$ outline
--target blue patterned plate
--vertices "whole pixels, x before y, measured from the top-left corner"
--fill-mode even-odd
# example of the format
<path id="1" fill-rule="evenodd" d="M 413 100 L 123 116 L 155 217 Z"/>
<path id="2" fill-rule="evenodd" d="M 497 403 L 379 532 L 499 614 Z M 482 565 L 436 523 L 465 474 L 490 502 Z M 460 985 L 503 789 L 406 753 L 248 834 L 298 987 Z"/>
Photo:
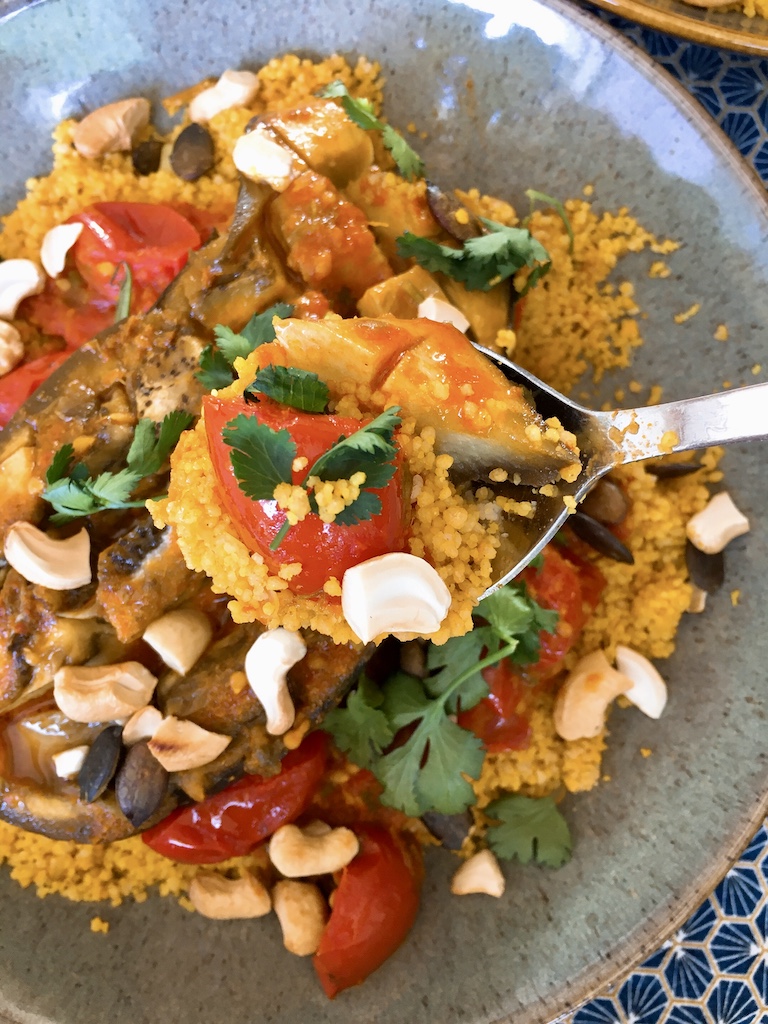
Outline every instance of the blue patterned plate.
<path id="1" fill-rule="evenodd" d="M 563 805 L 575 832 L 576 856 L 559 872 L 511 867 L 504 900 L 449 897 L 450 856 L 431 857 L 421 914 L 407 945 L 364 985 L 329 1004 L 318 990 L 309 964 L 292 959 L 280 948 L 275 921 L 216 923 L 188 914 L 167 900 L 98 911 L 113 924 L 107 937 L 87 930 L 93 908 L 50 899 L 41 902 L 0 873 L 0 1014 L 16 1024 L 123 1024 L 161 1020 L 170 1024 L 414 1024 L 487 1024 L 504 1019 L 523 1024 L 546 1021 L 597 991 L 657 947 L 717 883 L 761 822 L 768 787 L 764 719 L 764 610 L 768 602 L 768 532 L 762 524 L 768 489 L 759 449 L 733 451 L 727 461 L 729 487 L 753 521 L 753 533 L 729 550 L 729 585 L 744 595 L 736 609 L 725 592 L 713 598 L 711 612 L 684 624 L 677 653 L 663 669 L 670 682 L 671 705 L 658 723 L 630 711 L 614 713 L 606 769 L 614 781 Z M 159 97 L 225 66 L 256 65 L 281 51 L 365 53 L 381 61 L 388 80 L 388 115 L 396 126 L 415 122 L 429 133 L 423 148 L 432 176 L 445 184 L 474 185 L 522 204 L 526 187 L 568 197 L 592 183 L 598 210 L 628 205 L 651 231 L 685 240 L 668 281 L 651 280 L 641 256 L 627 267 L 648 317 L 632 376 L 649 383 L 662 380 L 669 399 L 716 389 L 724 378 L 747 383 L 753 363 L 768 363 L 763 325 L 768 323 L 768 216 L 761 187 L 719 133 L 673 82 L 609 29 L 559 0 L 394 0 L 369 5 L 347 0 L 120 0 L 46 0 L 0 22 L 0 210 L 12 205 L 29 175 L 47 169 L 50 127 L 61 117 L 134 92 Z M 649 1024 L 638 990 L 633 981 L 624 1019 Z M 677 327 L 672 317 L 700 301 L 700 315 Z M 714 328 L 725 320 L 734 340 L 726 346 L 713 340 Z M 606 380 L 598 402 L 627 380 L 629 373 Z"/>

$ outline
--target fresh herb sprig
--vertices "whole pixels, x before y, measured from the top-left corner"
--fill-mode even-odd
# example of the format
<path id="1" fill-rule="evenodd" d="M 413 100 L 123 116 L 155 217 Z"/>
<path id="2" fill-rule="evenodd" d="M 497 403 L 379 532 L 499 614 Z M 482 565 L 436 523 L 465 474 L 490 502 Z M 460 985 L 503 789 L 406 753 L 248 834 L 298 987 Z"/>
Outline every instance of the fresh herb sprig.
<path id="1" fill-rule="evenodd" d="M 360 471 L 366 473 L 366 486 L 359 496 L 336 516 L 335 522 L 341 525 L 352 525 L 369 519 L 381 511 L 381 498 L 373 491 L 386 486 L 395 471 L 393 461 L 398 453 L 393 433 L 400 423 L 399 407 L 393 406 L 349 436 L 343 436 L 310 467 L 301 484 L 309 492 L 312 511 L 317 512 L 309 486 L 309 477 L 316 477 L 324 481 L 346 479 Z M 286 429 L 276 430 L 258 421 L 256 417 L 241 413 L 227 424 L 222 434 L 223 441 L 232 449 L 230 460 L 241 490 L 252 500 L 270 500 L 279 484 L 292 482 L 292 465 L 297 453 L 297 446 Z M 273 550 L 279 546 L 288 531 L 287 523 L 270 544 Z"/>
<path id="2" fill-rule="evenodd" d="M 131 495 L 142 480 L 159 472 L 178 442 L 180 435 L 193 422 L 193 416 L 176 409 L 167 415 L 159 426 L 151 419 L 140 419 L 136 426 L 133 439 L 126 458 L 127 467 L 117 472 L 104 472 L 92 478 L 86 466 L 74 460 L 74 448 L 72 444 L 66 444 L 56 452 L 46 474 L 46 488 L 41 496 L 56 509 L 50 520 L 58 525 L 101 511 L 142 507 L 146 500 L 132 500 Z"/>
<path id="3" fill-rule="evenodd" d="M 115 277 L 121 268 L 123 272 L 123 279 L 121 283 L 115 310 L 114 324 L 118 324 L 129 316 L 132 297 L 132 291 L 133 281 L 131 269 L 127 262 L 122 262 L 115 272 Z"/>
<path id="4" fill-rule="evenodd" d="M 430 674 L 423 681 L 399 671 L 379 688 L 368 679 L 350 695 L 345 708 L 332 710 L 322 726 L 332 734 L 338 746 L 363 767 L 369 768 L 384 786 L 382 801 L 415 816 L 433 810 L 443 813 L 458 813 L 474 803 L 474 792 L 466 777 L 478 778 L 485 751 L 481 742 L 474 734 L 460 727 L 451 716 L 459 710 L 468 710 L 489 694 L 481 671 L 506 657 L 535 662 L 538 656 L 540 629 L 554 629 L 558 614 L 544 610 L 529 596 L 523 583 L 510 583 L 479 603 L 475 611 L 477 624 L 471 632 L 430 648 L 427 665 Z M 388 750 L 398 731 L 409 726 L 414 730 L 401 746 Z"/>
<path id="5" fill-rule="evenodd" d="M 563 223 L 569 238 L 569 254 L 573 254 L 574 250 L 575 238 L 571 223 L 564 206 L 561 201 L 545 193 L 533 189 L 529 189 L 524 193 L 530 202 L 532 214 L 536 202 L 541 202 L 553 208 L 560 217 Z M 524 221 L 524 226 L 530 219 L 530 217 Z"/>
<path id="6" fill-rule="evenodd" d="M 325 410 L 329 399 L 329 387 L 314 372 L 277 365 L 268 365 L 257 373 L 253 382 L 245 389 L 243 397 L 248 402 L 256 402 L 260 393 L 280 403 L 305 412 L 320 413 Z"/>
<path id="7" fill-rule="evenodd" d="M 339 98 L 348 117 L 357 125 L 367 131 L 380 131 L 385 148 L 390 152 L 400 172 L 408 181 L 423 176 L 424 170 L 424 162 L 402 136 L 394 128 L 377 117 L 370 101 L 366 99 L 357 99 L 351 96 L 343 82 L 337 79 L 320 92 L 321 98 Z"/>
<path id="8" fill-rule="evenodd" d="M 235 378 L 233 365 L 237 357 L 244 358 L 261 345 L 275 340 L 275 330 L 272 322 L 275 317 L 282 318 L 290 317 L 294 311 L 294 307 L 286 303 L 277 303 L 261 313 L 254 315 L 239 334 L 225 325 L 217 325 L 214 329 L 215 343 L 206 347 L 200 355 L 200 369 L 196 376 L 206 389 L 211 390 L 222 388 L 232 383 Z"/>
<path id="9" fill-rule="evenodd" d="M 513 794 L 499 798 L 484 809 L 488 818 L 497 819 L 497 823 L 490 826 L 487 835 L 489 846 L 501 858 L 516 859 L 525 864 L 532 860 L 553 868 L 559 868 L 571 858 L 572 841 L 568 824 L 551 796 L 536 798 Z"/>
<path id="10" fill-rule="evenodd" d="M 551 260 L 547 251 L 526 228 L 506 226 L 491 220 L 480 218 L 488 232 L 468 240 L 459 248 L 453 248 L 407 231 L 397 239 L 397 251 L 402 258 L 414 258 L 419 265 L 432 272 L 440 272 L 466 285 L 469 290 L 487 291 L 497 284 L 513 276 L 525 266 L 531 269 L 521 298 L 551 269 Z"/>

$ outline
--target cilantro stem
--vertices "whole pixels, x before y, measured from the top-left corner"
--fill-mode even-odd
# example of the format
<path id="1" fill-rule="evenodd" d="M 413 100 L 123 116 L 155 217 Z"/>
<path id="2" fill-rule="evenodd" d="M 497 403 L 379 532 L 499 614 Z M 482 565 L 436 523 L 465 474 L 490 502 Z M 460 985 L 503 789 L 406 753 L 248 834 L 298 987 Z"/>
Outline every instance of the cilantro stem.
<path id="1" fill-rule="evenodd" d="M 277 550 L 291 528 L 290 522 L 286 519 L 279 531 L 270 544 L 268 548 L 272 551 Z"/>
<path id="2" fill-rule="evenodd" d="M 518 645 L 518 641 L 514 640 L 490 654 L 460 674 L 440 696 L 435 700 L 433 705 L 426 713 L 424 717 L 431 714 L 437 715 L 442 714 L 449 698 L 470 678 L 478 672 L 497 663 L 514 652 Z"/>

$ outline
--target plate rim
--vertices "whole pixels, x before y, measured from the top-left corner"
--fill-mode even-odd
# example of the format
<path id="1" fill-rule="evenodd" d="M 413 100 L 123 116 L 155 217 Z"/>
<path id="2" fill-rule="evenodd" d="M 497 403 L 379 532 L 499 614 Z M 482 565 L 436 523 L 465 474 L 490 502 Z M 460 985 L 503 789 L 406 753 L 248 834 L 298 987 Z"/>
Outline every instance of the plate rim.
<path id="1" fill-rule="evenodd" d="M 768 33 L 762 38 L 740 29 L 724 27 L 696 19 L 682 11 L 663 11 L 650 7 L 642 0 L 588 0 L 594 5 L 612 13 L 626 17 L 647 27 L 681 37 L 693 42 L 758 56 L 768 56 Z"/>
<path id="2" fill-rule="evenodd" d="M 683 924 L 695 909 L 711 895 L 719 881 L 735 863 L 768 814 L 768 793 L 768 789 L 754 797 L 752 804 L 722 843 L 706 872 L 663 901 L 642 919 L 625 938 L 610 951 L 610 958 L 601 958 L 529 1007 L 494 1019 L 493 1024 L 554 1024 L 564 1014 L 575 1009 L 602 993 L 605 988 L 624 978 Z M 671 74 L 614 28 L 573 0 L 534 0 L 597 36 L 622 56 L 641 73 L 648 72 L 700 135 L 705 136 L 728 162 L 731 171 L 748 191 L 752 200 L 762 206 L 768 218 L 768 193 L 759 177 L 719 127 Z M 690 19 L 680 14 L 681 28 L 676 32 L 677 16 L 647 8 L 640 0 L 588 0 L 596 6 L 655 28 L 710 45 L 723 45 L 724 30 L 703 25 L 697 37 L 686 30 Z M 53 0 L 0 0 L 0 26 L 26 10 L 48 3 Z M 743 32 L 743 45 L 733 47 L 743 52 L 761 55 L 768 55 L 768 35 L 764 45 L 757 44 Z M 21 1024 L 27 1020 L 27 1015 L 10 1017 L 0 1009 L 0 1024 Z"/>

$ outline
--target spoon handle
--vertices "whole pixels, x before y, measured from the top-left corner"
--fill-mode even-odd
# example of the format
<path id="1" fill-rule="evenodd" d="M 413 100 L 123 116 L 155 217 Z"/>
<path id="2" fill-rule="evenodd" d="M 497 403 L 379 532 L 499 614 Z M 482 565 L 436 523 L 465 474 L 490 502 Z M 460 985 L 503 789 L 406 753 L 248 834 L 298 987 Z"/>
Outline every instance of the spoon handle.
<path id="1" fill-rule="evenodd" d="M 629 463 L 657 456 L 745 440 L 755 440 L 768 437 L 768 382 L 716 394 L 649 407 L 600 413 L 604 428 L 615 444 L 620 463 Z"/>

